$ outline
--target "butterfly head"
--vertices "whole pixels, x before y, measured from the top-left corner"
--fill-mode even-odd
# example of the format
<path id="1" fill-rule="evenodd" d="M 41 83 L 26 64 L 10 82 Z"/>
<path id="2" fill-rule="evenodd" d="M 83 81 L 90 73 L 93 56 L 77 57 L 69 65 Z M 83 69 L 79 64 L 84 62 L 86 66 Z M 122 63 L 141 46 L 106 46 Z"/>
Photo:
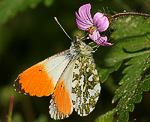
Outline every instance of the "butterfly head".
<path id="1" fill-rule="evenodd" d="M 75 54 L 80 53 L 84 55 L 89 55 L 93 52 L 93 48 L 84 42 L 82 38 L 80 38 L 77 36 L 75 36 L 72 43 L 70 48 L 71 52 L 71 53 L 75 55 Z"/>

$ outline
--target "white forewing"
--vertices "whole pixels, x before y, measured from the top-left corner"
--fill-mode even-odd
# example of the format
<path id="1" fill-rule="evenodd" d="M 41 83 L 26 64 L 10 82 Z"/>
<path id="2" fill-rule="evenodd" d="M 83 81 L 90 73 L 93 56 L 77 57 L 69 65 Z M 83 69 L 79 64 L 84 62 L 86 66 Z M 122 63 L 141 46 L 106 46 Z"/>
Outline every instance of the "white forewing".
<path id="1" fill-rule="evenodd" d="M 45 68 L 48 73 L 49 76 L 53 78 L 52 79 L 55 86 L 57 84 L 57 82 L 65 69 L 72 58 L 72 56 L 70 54 L 70 50 L 67 50 L 63 52 L 55 55 L 47 59 L 46 58 Z"/>

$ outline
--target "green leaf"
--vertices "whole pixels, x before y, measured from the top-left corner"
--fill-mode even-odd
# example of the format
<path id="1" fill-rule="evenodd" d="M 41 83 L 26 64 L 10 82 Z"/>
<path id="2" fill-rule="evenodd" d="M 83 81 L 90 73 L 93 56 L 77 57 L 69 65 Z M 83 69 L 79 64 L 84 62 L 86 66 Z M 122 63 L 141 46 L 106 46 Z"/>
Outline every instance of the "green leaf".
<path id="1" fill-rule="evenodd" d="M 113 102 L 117 101 L 119 98 L 119 100 L 118 104 L 116 108 L 118 109 L 119 117 L 119 121 L 121 122 L 128 121 L 129 117 L 128 112 L 133 112 L 134 108 L 134 103 L 138 103 L 141 102 L 142 98 L 142 94 L 145 90 L 146 91 L 150 90 L 150 75 L 146 74 L 145 75 L 146 71 L 150 68 L 150 54 L 145 54 L 145 55 L 134 57 L 136 58 L 133 58 L 126 63 L 126 67 L 127 66 L 123 72 L 124 76 L 120 82 L 120 84 L 121 86 L 117 89 L 114 97 Z"/>
<path id="2" fill-rule="evenodd" d="M 145 53 L 149 53 L 147 51 L 148 48 L 150 48 L 150 28 L 149 30 L 150 24 L 150 17 L 136 16 L 123 16 L 125 17 L 120 17 L 116 19 L 111 22 L 111 27 L 109 27 L 113 30 L 113 34 L 112 32 L 110 39 L 112 41 L 113 45 L 113 46 L 106 48 L 105 48 L 101 54 L 104 58 L 103 65 L 104 63 L 107 67 L 111 67 L 115 65 L 116 63 L 121 62 L 126 59 L 127 59 L 145 54 Z"/>
<path id="3" fill-rule="evenodd" d="M 112 110 L 108 112 L 103 115 L 102 115 L 95 120 L 95 122 L 113 122 L 114 118 L 114 114 L 117 112 L 114 110 Z"/>
<path id="4" fill-rule="evenodd" d="M 113 30 L 113 32 L 111 36 L 111 40 L 113 40 L 114 45 L 106 51 L 104 51 L 105 55 L 104 61 L 106 66 L 111 67 L 115 67 L 116 64 L 120 62 L 125 67 L 123 71 L 123 77 L 119 83 L 120 87 L 116 90 L 115 95 L 112 102 L 116 102 L 118 99 L 118 103 L 116 107 L 118 115 L 118 121 L 121 122 L 127 122 L 129 119 L 129 112 L 133 112 L 134 108 L 134 104 L 137 103 L 141 102 L 143 92 L 148 91 L 150 90 L 150 72 L 149 74 L 150 66 L 150 28 L 149 30 L 150 24 L 150 17 L 137 16 L 133 16 L 129 15 L 127 16 L 119 17 L 111 22 L 111 27 Z"/>
<path id="5" fill-rule="evenodd" d="M 120 62 L 116 64 L 112 67 L 102 68 L 103 67 L 98 67 L 99 74 L 101 81 L 101 83 L 105 82 L 108 78 L 111 73 L 118 70 L 122 63 Z"/>

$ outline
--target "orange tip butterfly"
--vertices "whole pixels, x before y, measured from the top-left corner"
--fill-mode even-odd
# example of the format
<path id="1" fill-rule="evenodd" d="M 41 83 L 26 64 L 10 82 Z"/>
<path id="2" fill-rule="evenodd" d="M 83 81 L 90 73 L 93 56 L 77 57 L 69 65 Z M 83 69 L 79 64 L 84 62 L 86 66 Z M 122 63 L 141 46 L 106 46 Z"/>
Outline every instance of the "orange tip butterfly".
<path id="1" fill-rule="evenodd" d="M 96 104 L 99 97 L 100 91 L 101 90 L 99 78 L 94 61 L 93 56 L 94 48 L 91 44 L 87 44 L 81 39 L 77 37 L 75 37 L 71 45 L 70 49 L 67 50 L 50 57 L 34 65 L 23 72 L 21 73 L 15 81 L 14 85 L 16 89 L 16 91 L 27 94 L 31 96 L 38 96 L 36 97 L 48 96 L 52 95 L 52 97 L 50 101 L 49 112 L 51 118 L 58 120 L 58 119 L 62 119 L 66 118 L 75 110 L 79 116 L 85 116 L 92 112 L 95 107 Z"/>

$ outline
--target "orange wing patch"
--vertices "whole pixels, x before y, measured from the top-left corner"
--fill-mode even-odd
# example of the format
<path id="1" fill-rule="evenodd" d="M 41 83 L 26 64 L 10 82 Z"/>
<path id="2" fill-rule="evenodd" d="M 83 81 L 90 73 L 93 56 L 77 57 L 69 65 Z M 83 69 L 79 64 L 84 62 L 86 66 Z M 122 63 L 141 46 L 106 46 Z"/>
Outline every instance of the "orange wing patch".
<path id="1" fill-rule="evenodd" d="M 62 119 L 68 117 L 69 114 L 70 116 L 71 112 L 72 114 L 73 108 L 71 97 L 69 92 L 67 88 L 66 88 L 63 80 L 59 80 L 57 85 L 51 100 L 50 102 L 51 104 L 49 107 L 50 111 L 49 111 L 51 118 L 58 119 Z"/>
<path id="2" fill-rule="evenodd" d="M 58 111 L 66 115 L 70 114 L 71 112 L 72 104 L 71 100 L 70 95 L 67 89 L 65 88 L 64 81 L 59 81 L 56 88 L 54 92 L 54 101 L 58 109 Z"/>
<path id="3" fill-rule="evenodd" d="M 46 71 L 43 64 L 39 63 L 26 70 L 22 73 L 19 76 L 16 81 L 17 82 L 21 85 L 20 88 L 20 90 L 26 92 L 24 93 L 28 93 L 31 96 L 37 96 L 39 97 L 44 96 L 48 96 L 54 92 L 54 85 L 52 79 L 52 77 L 49 77 L 49 76 Z"/>

